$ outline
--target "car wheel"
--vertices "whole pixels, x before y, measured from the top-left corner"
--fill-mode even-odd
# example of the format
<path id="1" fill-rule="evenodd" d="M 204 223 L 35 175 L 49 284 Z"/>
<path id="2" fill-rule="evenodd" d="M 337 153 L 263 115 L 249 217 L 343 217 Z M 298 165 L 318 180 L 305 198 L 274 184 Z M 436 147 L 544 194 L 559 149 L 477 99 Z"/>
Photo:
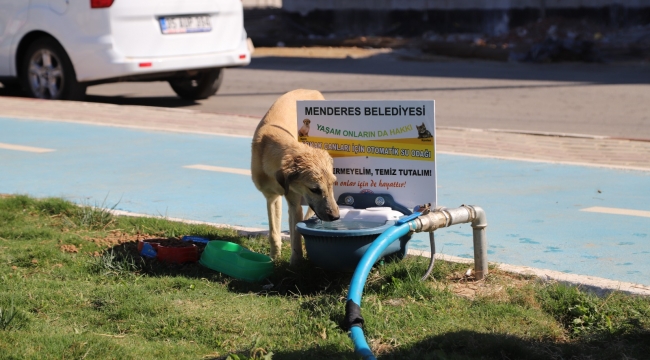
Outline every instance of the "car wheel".
<path id="1" fill-rule="evenodd" d="M 182 98 L 188 100 L 196 100 L 205 99 L 213 95 L 218 91 L 223 79 L 223 72 L 221 68 L 214 69 L 199 71 L 197 75 L 187 77 L 170 79 L 169 84 L 177 95 Z"/>
<path id="2" fill-rule="evenodd" d="M 5 96 L 18 96 L 22 95 L 22 89 L 21 85 L 17 82 L 11 81 L 4 81 L 6 82 L 2 82 L 2 88 L 0 88 L 0 95 Z"/>
<path id="3" fill-rule="evenodd" d="M 27 50 L 24 56 L 20 75 L 23 88 L 32 97 L 44 99 L 81 100 L 85 97 L 86 86 L 77 81 L 75 72 L 71 62 L 65 51 L 58 42 L 50 38 L 41 38 L 30 45 Z"/>

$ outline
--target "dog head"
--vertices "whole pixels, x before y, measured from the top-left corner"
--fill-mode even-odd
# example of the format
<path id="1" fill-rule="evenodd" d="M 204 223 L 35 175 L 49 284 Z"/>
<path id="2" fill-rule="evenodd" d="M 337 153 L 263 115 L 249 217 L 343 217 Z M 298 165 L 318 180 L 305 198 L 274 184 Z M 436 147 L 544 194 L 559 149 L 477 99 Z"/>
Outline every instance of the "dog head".
<path id="1" fill-rule="evenodd" d="M 303 124 L 305 124 L 307 126 L 309 126 L 311 121 L 309 120 L 311 119 L 305 119 L 303 120 Z"/>
<path id="2" fill-rule="evenodd" d="M 339 209 L 334 196 L 333 186 L 336 179 L 332 172 L 333 164 L 333 160 L 326 150 L 312 148 L 306 145 L 300 147 L 301 151 L 295 154 L 288 154 L 282 159 L 282 168 L 276 172 L 276 179 L 284 189 L 285 195 L 292 191 L 301 195 L 310 207 L 319 218 L 324 221 L 333 221 L 339 219 Z"/>

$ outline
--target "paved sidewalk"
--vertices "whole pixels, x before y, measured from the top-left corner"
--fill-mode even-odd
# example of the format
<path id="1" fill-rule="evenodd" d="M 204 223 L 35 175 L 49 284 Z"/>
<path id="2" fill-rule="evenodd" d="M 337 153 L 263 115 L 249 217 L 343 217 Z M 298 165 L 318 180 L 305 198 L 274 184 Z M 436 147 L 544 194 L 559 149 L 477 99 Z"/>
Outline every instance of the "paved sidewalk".
<path id="1" fill-rule="evenodd" d="M 437 128 L 437 152 L 507 159 L 537 161 L 637 170 L 650 171 L 650 141 L 641 141 L 575 134 L 540 134 L 508 132 L 497 130 L 487 130 L 456 128 Z M 8 117 L 59 121 L 189 133 L 218 134 L 251 137 L 259 120 L 258 118 L 226 114 L 203 113 L 193 110 L 158 108 L 135 106 L 59 101 L 55 102 L 20 98 L 0 97 L 0 115 Z"/>

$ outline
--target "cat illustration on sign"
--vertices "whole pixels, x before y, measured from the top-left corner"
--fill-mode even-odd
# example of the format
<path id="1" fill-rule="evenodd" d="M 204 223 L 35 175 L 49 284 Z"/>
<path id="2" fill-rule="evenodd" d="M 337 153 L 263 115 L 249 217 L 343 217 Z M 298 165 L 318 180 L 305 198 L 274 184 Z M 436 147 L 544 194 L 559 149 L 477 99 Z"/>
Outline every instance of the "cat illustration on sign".
<path id="1" fill-rule="evenodd" d="M 423 125 L 416 125 L 416 126 L 418 133 L 418 138 L 424 139 L 425 138 L 431 138 L 433 137 L 430 131 L 426 129 L 426 127 L 424 123 L 421 124 Z"/>

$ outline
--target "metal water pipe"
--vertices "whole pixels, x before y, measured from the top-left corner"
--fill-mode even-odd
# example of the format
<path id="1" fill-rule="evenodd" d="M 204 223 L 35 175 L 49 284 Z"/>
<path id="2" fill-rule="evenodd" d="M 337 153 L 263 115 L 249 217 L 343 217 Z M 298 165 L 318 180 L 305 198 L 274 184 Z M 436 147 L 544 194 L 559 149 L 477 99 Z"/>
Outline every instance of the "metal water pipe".
<path id="1" fill-rule="evenodd" d="M 416 226 L 415 232 L 432 232 L 437 229 L 463 223 L 471 223 L 473 230 L 473 239 L 475 274 L 475 279 L 483 279 L 488 273 L 487 250 L 487 243 L 486 232 L 487 222 L 485 213 L 483 209 L 477 206 L 471 205 L 461 205 L 460 207 L 452 209 L 441 207 L 420 216 L 414 219 Z M 434 256 L 432 248 L 432 261 Z"/>

